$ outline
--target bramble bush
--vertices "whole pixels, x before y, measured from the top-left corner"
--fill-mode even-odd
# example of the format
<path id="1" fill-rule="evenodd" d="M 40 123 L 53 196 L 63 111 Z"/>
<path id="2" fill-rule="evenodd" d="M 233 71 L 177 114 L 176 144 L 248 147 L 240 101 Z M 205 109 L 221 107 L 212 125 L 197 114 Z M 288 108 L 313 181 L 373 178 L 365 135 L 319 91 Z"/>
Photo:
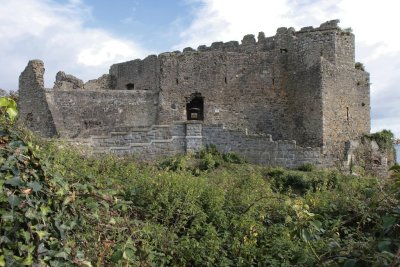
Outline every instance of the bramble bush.
<path id="1" fill-rule="evenodd" d="M 264 167 L 246 163 L 234 154 L 221 154 L 212 146 L 197 154 L 170 158 L 155 164 L 138 163 L 132 158 L 120 158 L 110 155 L 85 156 L 75 149 L 57 140 L 44 141 L 10 123 L 2 123 L 0 131 L 0 187 L 2 191 L 0 195 L 0 266 L 26 266 L 37 264 L 52 266 L 285 266 L 396 266 L 399 262 L 400 184 L 399 167 L 393 167 L 393 178 L 382 180 L 372 177 L 358 177 L 341 174 L 333 170 L 313 170 L 312 166 L 305 166 L 297 170 Z"/>

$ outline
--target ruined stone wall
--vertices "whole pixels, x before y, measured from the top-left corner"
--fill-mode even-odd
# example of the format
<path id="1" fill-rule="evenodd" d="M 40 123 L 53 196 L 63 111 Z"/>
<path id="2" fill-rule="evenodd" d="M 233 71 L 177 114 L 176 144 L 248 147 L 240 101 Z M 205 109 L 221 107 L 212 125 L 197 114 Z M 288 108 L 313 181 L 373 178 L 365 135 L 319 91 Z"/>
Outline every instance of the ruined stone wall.
<path id="1" fill-rule="evenodd" d="M 323 58 L 335 64 L 336 63 L 335 38 L 337 30 L 337 26 L 335 22 L 323 24 L 319 28 L 307 27 L 296 32 L 291 28 L 287 29 L 283 28 L 278 29 L 275 39 L 276 54 L 278 54 L 283 78 L 280 84 L 280 89 L 287 91 L 288 107 L 286 116 L 290 117 L 290 130 L 285 139 L 292 139 L 297 141 L 300 145 L 304 146 L 321 147 L 323 143 L 323 138 L 322 127 L 323 123 L 322 110 L 322 90 L 321 65 L 321 59 Z"/>
<path id="2" fill-rule="evenodd" d="M 297 167 L 305 163 L 311 163 L 321 167 L 332 167 L 332 161 L 328 160 L 322 153 L 321 148 L 313 148 L 309 147 L 305 148 L 298 146 L 295 141 L 273 141 L 270 135 L 265 136 L 259 135 L 246 135 L 245 133 L 226 129 L 221 125 L 205 125 L 201 123 L 191 122 L 168 125 L 162 125 L 145 128 L 132 129 L 127 132 L 113 132 L 107 135 L 93 136 L 91 138 L 82 140 L 78 139 L 72 139 L 73 142 L 89 146 L 94 153 L 112 153 L 120 155 L 136 155 L 138 160 L 152 160 L 183 153 L 199 151 L 203 146 L 214 144 L 222 153 L 232 152 L 236 153 L 250 162 L 270 166 L 282 166 L 290 168 Z"/>
<path id="3" fill-rule="evenodd" d="M 315 29 L 311 27 L 302 28 L 299 32 L 291 32 L 282 28 L 277 35 L 281 40 L 280 45 L 288 48 L 287 62 L 288 92 L 293 121 L 292 138 L 304 146 L 324 146 L 325 152 L 329 154 L 343 152 L 344 142 L 369 132 L 370 115 L 369 108 L 369 79 L 367 73 L 354 69 L 354 35 L 348 32 L 342 31 L 337 25 L 338 21 L 328 21 Z M 347 106 L 349 108 L 351 124 L 347 122 Z M 292 34 L 293 38 L 287 38 L 288 34 Z M 341 120 L 346 117 L 346 121 Z"/>
<path id="4" fill-rule="evenodd" d="M 112 132 L 106 135 L 98 136 L 92 136 L 90 139 L 90 145 L 92 148 L 94 153 L 112 153 L 120 155 L 136 155 L 138 160 L 152 160 L 162 158 L 168 156 L 173 156 L 179 154 L 184 154 L 186 150 L 185 134 L 186 128 L 184 124 L 177 124 L 169 126 L 161 125 L 147 128 L 139 128 L 133 129 L 127 132 Z"/>
<path id="5" fill-rule="evenodd" d="M 323 114 L 324 122 L 323 126 L 324 138 L 324 143 L 327 153 L 338 153 L 342 154 L 343 150 L 342 144 L 348 140 L 353 140 L 361 136 L 370 132 L 370 106 L 369 83 L 369 74 L 363 71 L 354 68 L 354 61 L 351 68 L 345 68 L 342 66 L 334 65 L 326 61 L 322 63 L 323 83 Z"/>
<path id="6" fill-rule="evenodd" d="M 204 124 L 215 124 L 222 123 L 231 129 L 247 130 L 252 133 L 270 133 L 276 138 L 285 138 L 290 124 L 287 114 L 287 94 L 280 84 L 282 72 L 274 54 L 269 52 L 246 53 L 236 52 L 228 52 L 219 47 L 206 52 L 188 51 L 181 53 L 170 53 L 160 55 L 161 78 L 160 83 L 160 100 L 159 123 L 163 124 L 175 121 L 186 121 L 186 104 L 193 93 L 200 93 L 204 99 Z"/>
<path id="7" fill-rule="evenodd" d="M 343 163 L 343 168 L 348 170 L 350 174 L 351 173 L 357 175 L 367 175 L 365 174 L 373 175 L 378 177 L 387 178 L 389 175 L 389 168 L 395 164 L 395 156 L 394 149 L 388 149 L 380 148 L 378 144 L 373 140 L 363 137 L 346 142 L 345 153 L 345 160 Z"/>
<path id="8" fill-rule="evenodd" d="M 114 75 L 107 74 L 105 74 L 103 75 L 97 79 L 90 80 L 84 84 L 84 89 L 89 90 L 111 90 L 115 89 L 116 85 L 116 77 L 112 76 Z"/>
<path id="9" fill-rule="evenodd" d="M 234 152 L 243 157 L 250 162 L 268 166 L 281 166 L 289 168 L 297 167 L 305 163 L 310 163 L 322 167 L 332 167 L 333 161 L 323 155 L 321 148 L 301 147 L 296 144 L 296 141 L 290 141 L 286 140 L 282 141 L 274 141 L 270 135 L 265 136 L 255 135 L 246 135 L 246 133 L 225 129 L 220 125 L 215 125 L 213 126 L 203 126 L 203 144 L 208 145 L 212 144 L 216 145 L 217 149 L 222 152 Z"/>
<path id="10" fill-rule="evenodd" d="M 43 62 L 40 60 L 31 60 L 25 69 L 21 74 L 19 80 L 19 99 L 18 103 L 19 111 L 19 121 L 25 125 L 34 132 L 36 132 L 45 137 L 50 137 L 56 134 L 56 129 L 45 96 L 46 92 L 44 86 L 44 81 L 43 76 L 45 71 Z"/>
<path id="11" fill-rule="evenodd" d="M 104 90 L 81 90 L 51 90 L 46 93 L 47 100 L 59 135 L 66 138 L 87 137 L 91 135 L 107 134 L 120 128 L 147 127 L 156 124 L 158 94 L 152 91 Z"/>
<path id="12" fill-rule="evenodd" d="M 154 55 L 151 55 L 142 60 L 138 59 L 122 63 L 111 65 L 109 73 L 115 80 L 115 87 L 110 89 L 121 90 L 147 90 L 158 91 L 159 87 L 159 71 L 160 69 L 159 64 L 158 57 Z"/>
<path id="13" fill-rule="evenodd" d="M 354 69 L 354 35 L 339 29 L 336 21 L 328 21 L 317 28 L 306 27 L 297 32 L 292 28 L 279 28 L 275 36 L 267 37 L 261 32 L 257 39 L 252 35 L 246 35 L 240 43 L 235 41 L 214 43 L 209 47 L 185 48 L 182 53 L 178 51 L 112 65 L 108 74 L 84 84 L 79 79 L 61 72 L 57 77 L 54 90 L 46 92 L 43 88 L 43 82 L 37 86 L 40 75 L 31 75 L 29 71 L 21 76 L 22 108 L 25 118 L 31 113 L 35 114 L 36 122 L 30 127 L 43 131 L 45 136 L 52 136 L 57 131 L 60 136 L 70 138 L 92 138 L 94 146 L 103 147 L 99 150 L 139 153 L 150 153 L 149 158 L 153 158 L 159 152 L 163 155 L 199 149 L 202 145 L 213 143 L 225 150 L 232 149 L 255 162 L 270 165 L 294 166 L 304 161 L 321 165 L 327 155 L 344 156 L 344 142 L 369 132 L 370 122 L 369 78 L 367 73 Z M 204 119 L 201 123 L 185 123 L 185 133 L 163 137 L 148 137 L 138 140 L 139 136 L 148 136 L 149 128 L 165 133 L 157 125 L 176 125 L 187 121 L 187 105 L 194 95 L 202 98 L 204 103 Z M 296 144 L 291 141 L 274 142 L 271 140 L 296 140 Z M 111 145 L 115 142 L 122 142 L 120 147 Z M 256 134 L 271 135 L 268 138 Z"/>

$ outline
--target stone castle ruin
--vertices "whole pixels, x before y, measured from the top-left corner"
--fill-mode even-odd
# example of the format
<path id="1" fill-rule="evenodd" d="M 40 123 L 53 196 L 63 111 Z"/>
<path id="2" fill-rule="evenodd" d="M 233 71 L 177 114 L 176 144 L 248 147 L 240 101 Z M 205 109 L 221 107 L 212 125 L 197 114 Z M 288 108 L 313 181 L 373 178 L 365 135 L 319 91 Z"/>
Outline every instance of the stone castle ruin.
<path id="1" fill-rule="evenodd" d="M 261 31 L 256 41 L 254 35 L 246 35 L 241 42 L 215 42 L 210 47 L 186 48 L 182 52 L 176 51 L 112 65 L 108 74 L 85 83 L 71 75 L 59 71 L 53 89 L 46 89 L 43 82 L 44 66 L 41 60 L 32 60 L 21 74 L 19 91 L 20 120 L 33 130 L 46 137 L 62 137 L 86 145 L 95 153 L 110 152 L 120 154 L 135 154 L 140 159 L 146 160 L 199 150 L 205 145 L 214 144 L 221 152 L 233 151 L 254 163 L 295 167 L 306 162 L 322 166 L 332 165 L 332 158 L 343 160 L 346 150 L 346 142 L 370 132 L 370 100 L 369 73 L 355 68 L 354 34 L 339 29 L 337 20 L 321 24 L 318 28 L 306 27 L 297 32 L 292 28 L 279 28 L 275 36 L 267 37 Z"/>

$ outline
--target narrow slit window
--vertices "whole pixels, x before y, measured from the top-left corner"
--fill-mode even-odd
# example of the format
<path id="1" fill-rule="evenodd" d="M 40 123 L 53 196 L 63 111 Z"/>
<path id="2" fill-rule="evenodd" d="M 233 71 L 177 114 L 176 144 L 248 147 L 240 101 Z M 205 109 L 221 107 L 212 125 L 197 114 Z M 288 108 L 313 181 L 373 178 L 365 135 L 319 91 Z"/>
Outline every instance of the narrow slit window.
<path id="1" fill-rule="evenodd" d="M 349 107 L 346 107 L 346 113 L 347 121 L 349 121 Z"/>

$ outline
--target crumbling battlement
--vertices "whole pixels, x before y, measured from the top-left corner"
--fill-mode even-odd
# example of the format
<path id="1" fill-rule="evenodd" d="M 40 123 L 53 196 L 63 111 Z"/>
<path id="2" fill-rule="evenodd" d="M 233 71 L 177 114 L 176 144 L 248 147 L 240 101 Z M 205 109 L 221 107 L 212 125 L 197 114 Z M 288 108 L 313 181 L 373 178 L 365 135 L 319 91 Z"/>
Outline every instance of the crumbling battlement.
<path id="1" fill-rule="evenodd" d="M 261 31 L 256 39 L 254 35 L 245 35 L 240 43 L 236 41 L 213 43 L 209 46 L 199 46 L 196 50 L 190 47 L 179 51 L 163 53 L 112 65 L 108 74 L 84 83 L 74 76 L 58 72 L 53 90 L 43 89 L 43 63 L 30 62 L 20 78 L 20 105 L 23 111 L 20 120 L 26 123 L 33 120 L 28 126 L 46 136 L 58 136 L 71 139 L 89 139 L 95 136 L 104 136 L 125 129 L 125 137 L 134 136 L 135 129 L 148 129 L 164 125 L 170 126 L 184 124 L 186 131 L 180 138 L 164 139 L 151 138 L 146 134 L 149 143 L 143 139 L 144 145 L 134 145 L 122 150 L 140 154 L 145 158 L 147 154 L 167 155 L 199 149 L 203 145 L 213 143 L 224 151 L 234 151 L 257 163 L 293 166 L 306 161 L 322 165 L 327 158 L 342 157 L 345 151 L 345 142 L 370 132 L 370 119 L 369 73 L 355 68 L 354 55 L 354 34 L 339 29 L 337 19 L 321 24 L 318 28 L 306 27 L 296 31 L 292 28 L 279 28 L 274 36 L 266 37 Z M 279 146 L 279 152 L 266 136 L 274 140 L 295 140 L 296 149 L 289 144 Z M 308 156 L 301 148 L 311 147 L 313 157 Z M 116 140 L 99 138 L 92 145 L 101 145 L 103 140 Z"/>

